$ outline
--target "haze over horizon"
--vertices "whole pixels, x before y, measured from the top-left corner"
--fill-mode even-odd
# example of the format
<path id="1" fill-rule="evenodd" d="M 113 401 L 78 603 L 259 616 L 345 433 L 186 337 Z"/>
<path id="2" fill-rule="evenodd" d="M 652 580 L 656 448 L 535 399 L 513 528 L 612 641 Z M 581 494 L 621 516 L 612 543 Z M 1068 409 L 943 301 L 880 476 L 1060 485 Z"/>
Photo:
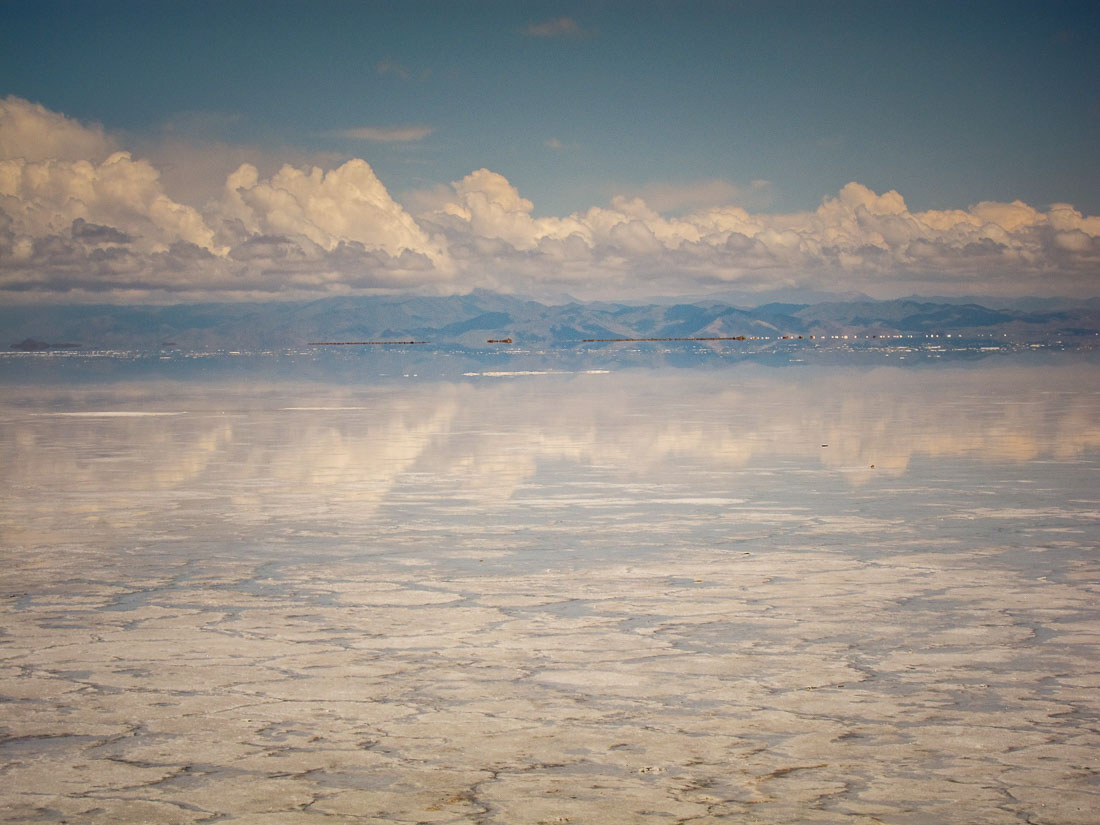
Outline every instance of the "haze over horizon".
<path id="1" fill-rule="evenodd" d="M 387 291 L 451 294 L 483 289 L 542 297 L 566 293 L 591 300 L 675 295 L 859 292 L 879 299 L 913 295 L 1100 296 L 1100 12 L 1095 4 L 798 2 L 573 3 L 177 2 L 22 3 L 2 0 L 0 8 L 0 300 L 9 303 L 146 303 L 303 298 Z"/>

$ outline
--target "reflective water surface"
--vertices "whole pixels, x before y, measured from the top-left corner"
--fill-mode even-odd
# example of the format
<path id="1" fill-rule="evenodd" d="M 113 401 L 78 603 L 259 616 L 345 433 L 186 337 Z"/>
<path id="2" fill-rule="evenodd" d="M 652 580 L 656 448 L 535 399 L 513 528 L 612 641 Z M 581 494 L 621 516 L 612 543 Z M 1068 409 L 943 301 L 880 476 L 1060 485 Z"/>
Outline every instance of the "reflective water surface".
<path id="1" fill-rule="evenodd" d="M 191 374 L 113 370 L 76 378 L 27 369 L 0 385 L 0 513 L 4 616 L 0 641 L 0 822 L 426 822 L 483 823 L 686 822 L 1091 823 L 1100 802 L 1096 781 L 1098 691 L 1097 516 L 1100 511 L 1100 369 L 1089 359 L 893 368 L 727 366 L 721 369 L 470 369 L 424 378 L 415 364 L 384 378 L 267 367 Z"/>

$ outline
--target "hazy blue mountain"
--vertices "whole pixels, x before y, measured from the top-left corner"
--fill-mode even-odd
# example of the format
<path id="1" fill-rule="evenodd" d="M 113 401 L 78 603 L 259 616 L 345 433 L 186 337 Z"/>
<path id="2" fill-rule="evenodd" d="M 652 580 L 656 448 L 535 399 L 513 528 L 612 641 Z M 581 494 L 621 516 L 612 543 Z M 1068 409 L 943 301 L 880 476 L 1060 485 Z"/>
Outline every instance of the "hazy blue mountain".
<path id="1" fill-rule="evenodd" d="M 909 296 L 903 300 L 941 304 L 975 304 L 993 309 L 1011 310 L 1029 313 L 1034 312 L 1090 309 L 1100 309 L 1100 297 L 1083 299 L 1079 298 L 1021 296 L 1013 297 L 982 295 L 971 295 L 969 296 Z"/>
<path id="2" fill-rule="evenodd" d="M 574 301 L 554 306 L 519 297 L 480 291 L 458 297 L 396 296 L 341 297 L 297 302 L 198 304 L 166 306 L 119 306 L 97 305 L 0 307 L 0 336 L 6 337 L 6 346 L 30 347 L 32 342 L 93 348 L 148 349 L 168 347 L 257 349 L 296 347 L 316 342 L 414 340 L 482 347 L 490 339 L 511 339 L 518 344 L 571 344 L 587 339 L 748 337 L 946 333 L 977 336 L 1006 333 L 1039 339 L 1096 334 L 1100 329 L 1100 301 L 1038 300 L 1031 309 L 992 308 L 973 302 L 948 302 L 911 298 L 888 301 L 838 300 L 810 303 L 772 302 L 748 309 L 713 300 L 652 304 Z"/>

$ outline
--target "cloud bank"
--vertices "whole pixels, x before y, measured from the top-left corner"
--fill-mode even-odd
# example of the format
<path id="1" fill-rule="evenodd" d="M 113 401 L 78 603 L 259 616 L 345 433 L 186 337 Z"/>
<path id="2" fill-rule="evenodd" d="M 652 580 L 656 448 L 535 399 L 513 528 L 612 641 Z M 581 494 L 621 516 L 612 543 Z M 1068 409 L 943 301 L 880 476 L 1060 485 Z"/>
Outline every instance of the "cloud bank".
<path id="1" fill-rule="evenodd" d="M 898 192 L 877 193 L 854 181 L 811 211 L 788 214 L 755 213 L 720 201 L 748 191 L 715 182 L 694 193 L 671 187 L 612 198 L 611 203 L 561 217 L 537 217 L 533 203 L 502 175 L 483 168 L 415 200 L 421 205 L 414 213 L 393 198 L 366 161 L 356 158 L 331 169 L 285 165 L 268 178 L 246 162 L 229 175 L 221 192 L 204 204 L 182 204 L 165 193 L 158 168 L 120 147 L 100 126 L 83 124 L 17 97 L 0 100 L 0 289 L 8 300 L 173 300 L 319 296 L 381 290 L 465 292 L 478 287 L 537 295 L 568 291 L 582 297 L 629 297 L 724 290 L 765 292 L 779 289 L 858 290 L 879 298 L 915 293 L 1100 295 L 1100 217 L 1083 215 L 1067 203 L 1039 209 L 1021 202 L 984 202 L 958 209 L 912 212 Z M 656 210 L 689 203 L 693 211 L 671 217 Z"/>

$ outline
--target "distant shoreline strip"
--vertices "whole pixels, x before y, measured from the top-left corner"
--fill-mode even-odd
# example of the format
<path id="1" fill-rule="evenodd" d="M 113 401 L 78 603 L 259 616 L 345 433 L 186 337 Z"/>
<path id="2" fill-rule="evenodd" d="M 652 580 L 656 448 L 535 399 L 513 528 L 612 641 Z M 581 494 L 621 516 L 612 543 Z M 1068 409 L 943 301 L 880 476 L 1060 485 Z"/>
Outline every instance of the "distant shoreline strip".
<path id="1" fill-rule="evenodd" d="M 585 343 L 594 342 L 656 342 L 679 341 L 723 341 L 730 340 L 737 341 L 752 340 L 744 336 L 715 336 L 713 337 L 670 337 L 664 338 L 660 337 L 638 338 L 602 338 L 584 339 L 581 341 Z"/>
<path id="2" fill-rule="evenodd" d="M 309 342 L 308 346 L 374 346 L 397 345 L 414 345 L 427 344 L 427 341 L 421 341 L 410 340 L 406 341 L 333 341 Z"/>

